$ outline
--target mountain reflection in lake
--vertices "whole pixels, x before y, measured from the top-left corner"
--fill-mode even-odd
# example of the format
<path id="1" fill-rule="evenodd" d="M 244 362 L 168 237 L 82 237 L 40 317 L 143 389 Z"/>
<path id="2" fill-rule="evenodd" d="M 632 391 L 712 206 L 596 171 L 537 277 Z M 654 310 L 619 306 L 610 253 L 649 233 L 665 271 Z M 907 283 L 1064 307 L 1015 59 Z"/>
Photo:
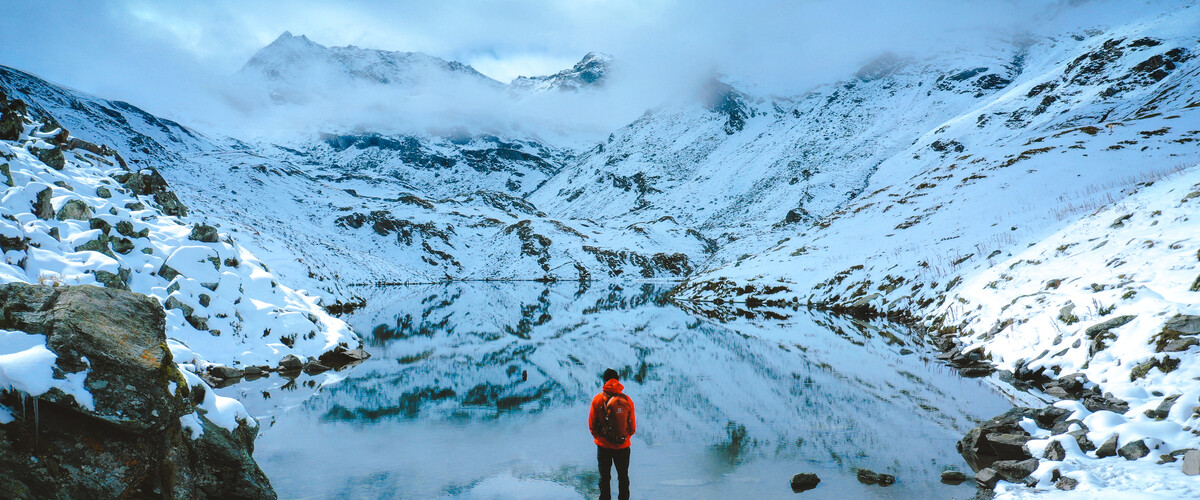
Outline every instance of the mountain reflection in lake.
<path id="1" fill-rule="evenodd" d="M 365 309 L 346 319 L 366 337 L 373 358 L 351 370 L 302 378 L 283 388 L 278 376 L 221 389 L 222 394 L 239 396 L 263 424 L 255 455 L 282 498 L 570 498 L 596 497 L 595 447 L 586 429 L 587 407 L 605 367 L 616 367 L 637 407 L 639 425 L 632 449 L 631 482 L 637 498 L 791 498 L 790 477 L 799 472 L 817 472 L 822 483 L 805 498 L 963 498 L 972 495 L 973 486 L 946 486 L 938 481 L 943 468 L 967 469 L 953 443 L 976 422 L 1004 411 L 1010 405 L 981 381 L 960 378 L 953 370 L 937 364 L 918 338 L 888 324 L 867 325 L 806 311 L 775 311 L 787 317 L 735 316 L 724 322 L 687 312 L 665 300 L 666 288 L 655 285 L 578 289 L 576 284 L 462 283 L 372 289 Z M 895 486 L 860 485 L 854 478 L 858 466 L 897 476 Z"/>

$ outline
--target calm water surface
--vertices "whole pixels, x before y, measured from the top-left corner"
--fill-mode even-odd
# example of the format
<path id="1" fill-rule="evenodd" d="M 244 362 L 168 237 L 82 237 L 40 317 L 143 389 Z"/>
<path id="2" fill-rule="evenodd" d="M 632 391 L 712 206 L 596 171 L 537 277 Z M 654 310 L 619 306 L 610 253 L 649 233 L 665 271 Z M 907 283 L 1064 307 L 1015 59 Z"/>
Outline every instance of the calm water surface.
<path id="1" fill-rule="evenodd" d="M 739 315 L 683 310 L 664 299 L 666 288 L 654 285 L 578 288 L 577 284 L 475 283 L 369 290 L 368 307 L 345 319 L 365 336 L 372 358 L 352 369 L 289 380 L 275 376 L 220 389 L 221 394 L 239 397 L 263 424 L 254 455 L 282 498 L 584 498 L 596 496 L 595 447 L 586 428 L 588 403 L 600 386 L 599 374 L 607 367 L 617 368 L 638 410 L 638 432 L 633 439 L 631 478 L 635 498 L 970 498 L 974 487 L 941 485 L 939 473 L 948 468 L 969 471 L 953 445 L 975 423 L 1004 411 L 1011 405 L 983 382 L 964 378 L 937 362 L 918 337 L 888 324 L 867 325 L 802 310 Z M 854 479 L 858 467 L 896 475 L 897 483 L 889 487 L 862 485 Z M 822 480 L 816 489 L 796 495 L 789 489 L 790 476 L 800 472 L 816 472 Z"/>

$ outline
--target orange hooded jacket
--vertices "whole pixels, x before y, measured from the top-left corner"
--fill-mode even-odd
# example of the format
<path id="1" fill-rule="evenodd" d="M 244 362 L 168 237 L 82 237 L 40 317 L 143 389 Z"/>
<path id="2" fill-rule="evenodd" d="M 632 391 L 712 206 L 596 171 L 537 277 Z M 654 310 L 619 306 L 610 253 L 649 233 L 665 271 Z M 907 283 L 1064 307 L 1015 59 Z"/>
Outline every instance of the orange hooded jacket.
<path id="1" fill-rule="evenodd" d="M 627 429 L 630 437 L 636 432 L 636 420 L 633 401 L 622 392 L 624 388 L 617 379 L 611 379 L 604 383 L 602 392 L 593 397 L 589 419 L 589 429 L 594 438 L 595 444 L 608 449 L 621 449 L 628 448 L 632 441 L 627 438 L 624 443 L 612 443 L 599 435 L 596 423 L 600 409 L 606 400 L 614 396 L 622 398 L 629 404 L 629 412 Z"/>

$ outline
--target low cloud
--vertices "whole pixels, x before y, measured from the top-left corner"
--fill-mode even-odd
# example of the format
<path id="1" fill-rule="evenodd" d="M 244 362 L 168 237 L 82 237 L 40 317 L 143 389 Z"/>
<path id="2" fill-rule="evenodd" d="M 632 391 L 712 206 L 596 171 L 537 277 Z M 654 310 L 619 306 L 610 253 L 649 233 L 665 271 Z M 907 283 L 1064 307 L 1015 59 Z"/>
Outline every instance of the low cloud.
<path id="1" fill-rule="evenodd" d="M 878 0 L 783 2 L 661 1 L 448 1 L 250 2 L 226 0 L 189 4 L 129 0 L 105 4 L 83 1 L 11 6 L 0 24 L 0 62 L 108 98 L 119 98 L 202 129 L 254 132 L 303 131 L 330 127 L 395 129 L 471 127 L 596 140 L 666 100 L 692 91 L 717 72 L 762 94 L 793 95 L 849 75 L 864 62 L 885 50 L 916 55 L 965 45 L 995 43 L 993 34 L 1060 30 L 1113 19 L 1146 2 L 1025 0 L 978 2 L 937 0 L 915 3 Z M 233 77 L 246 60 L 286 29 L 330 46 L 344 45 L 417 52 L 476 65 L 481 72 L 505 82 L 517 75 L 549 74 L 569 66 L 589 51 L 603 51 L 617 58 L 606 89 L 597 93 L 566 93 L 514 98 L 506 90 L 437 81 L 415 93 L 362 83 L 302 104 L 275 105 L 263 100 L 263 90 Z"/>

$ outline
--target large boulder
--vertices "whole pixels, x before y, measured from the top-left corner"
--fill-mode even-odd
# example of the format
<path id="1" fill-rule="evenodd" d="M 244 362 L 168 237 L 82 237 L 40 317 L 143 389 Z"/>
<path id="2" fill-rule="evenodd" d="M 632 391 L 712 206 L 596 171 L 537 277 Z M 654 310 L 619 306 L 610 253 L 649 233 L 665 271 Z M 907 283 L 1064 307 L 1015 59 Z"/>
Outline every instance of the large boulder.
<path id="1" fill-rule="evenodd" d="M 242 422 L 231 431 L 210 422 L 198 408 L 208 389 L 201 384 L 190 386 L 171 358 L 164 332 L 164 311 L 155 299 L 130 292 L 92 286 L 42 286 L 13 283 L 0 286 L 0 328 L 46 336 L 46 347 L 57 356 L 54 372 L 61 375 L 87 371 L 84 386 L 93 397 L 90 409 L 56 388 L 33 398 L 14 390 L 0 393 L 0 403 L 9 408 L 38 408 L 34 411 L 13 411 L 13 421 L 0 426 L 0 470 L 6 471 L 0 486 L 8 498 L 275 498 L 271 485 L 251 457 L 256 429 L 252 421 Z M 196 439 L 181 425 L 181 417 L 194 415 L 203 432 Z"/>
<path id="2" fill-rule="evenodd" d="M 1029 418 L 1042 425 L 1053 426 L 1054 422 L 1060 415 L 1056 412 L 1047 413 L 1052 407 L 1041 410 L 1022 407 L 1016 407 L 1001 415 L 987 421 L 972 429 L 955 446 L 971 468 L 977 472 L 988 467 L 994 462 L 1001 460 L 1022 460 L 1033 458 L 1025 444 L 1032 438 L 1019 424 L 1022 419 Z"/>

